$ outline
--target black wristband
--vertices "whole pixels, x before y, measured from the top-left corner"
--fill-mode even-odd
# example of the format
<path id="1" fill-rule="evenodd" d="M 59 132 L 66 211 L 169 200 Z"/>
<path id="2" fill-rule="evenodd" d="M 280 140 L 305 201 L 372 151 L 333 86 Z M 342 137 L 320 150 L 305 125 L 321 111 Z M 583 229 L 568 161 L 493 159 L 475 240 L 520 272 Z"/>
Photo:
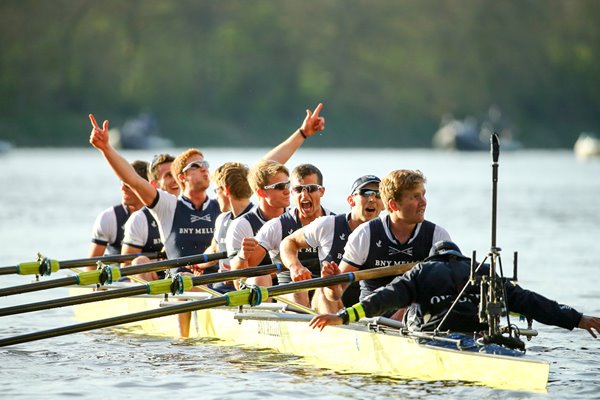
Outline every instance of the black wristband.
<path id="1" fill-rule="evenodd" d="M 346 308 L 343 308 L 337 312 L 336 315 L 341 318 L 344 325 L 348 325 L 349 323 L 349 316 L 348 312 Z"/>
<path id="2" fill-rule="evenodd" d="M 307 139 L 307 137 L 302 129 L 299 129 L 299 131 L 301 135 L 304 139 Z"/>

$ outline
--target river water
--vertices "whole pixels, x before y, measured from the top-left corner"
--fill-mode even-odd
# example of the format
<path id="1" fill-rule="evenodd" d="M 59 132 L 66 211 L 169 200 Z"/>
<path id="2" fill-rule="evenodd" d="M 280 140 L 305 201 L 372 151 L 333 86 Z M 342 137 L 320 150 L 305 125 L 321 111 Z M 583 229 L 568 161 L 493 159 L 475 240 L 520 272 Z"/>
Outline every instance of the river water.
<path id="1" fill-rule="evenodd" d="M 581 329 L 571 332 L 534 323 L 541 335 L 528 344 L 528 353 L 552 363 L 547 394 L 520 393 L 449 383 L 394 380 L 380 377 L 342 374 L 307 366 L 294 357 L 266 351 L 226 347 L 196 340 L 172 340 L 115 334 L 107 330 L 72 335 L 0 349 L 0 382 L 3 398 L 99 398 L 200 396 L 204 399 L 307 398 L 345 399 L 350 398 L 560 398 L 579 399 L 600 398 L 600 342 Z M 600 287 L 597 283 L 600 230 L 600 160 L 579 164 L 570 151 L 522 151 L 500 154 L 497 237 L 505 270 L 512 270 L 513 251 L 519 251 L 519 282 L 525 287 L 572 306 L 587 314 L 600 315 Z M 92 149 L 16 149 L 0 157 L 0 267 L 35 259 L 37 252 L 62 261 L 86 256 L 92 225 L 97 213 L 119 201 L 119 183 L 98 152 Z M 446 228 L 465 253 L 475 250 L 483 257 L 491 247 L 491 163 L 489 153 L 446 153 L 429 150 L 397 150 L 301 149 L 288 164 L 292 166 L 302 162 L 315 163 L 323 172 L 326 191 L 322 204 L 336 212 L 347 211 L 345 200 L 353 180 L 364 174 L 384 175 L 392 169 L 419 168 L 427 177 L 428 219 Z M 0 318 L 0 338 L 73 324 L 71 308 Z M 201 149 L 213 167 L 227 161 L 256 162 L 266 149 Z M 67 288 L 0 298 L 0 307 L 66 296 Z M 29 277 L 0 275 L 0 288 L 29 282 Z M 152 159 L 153 151 L 124 151 L 126 159 Z"/>

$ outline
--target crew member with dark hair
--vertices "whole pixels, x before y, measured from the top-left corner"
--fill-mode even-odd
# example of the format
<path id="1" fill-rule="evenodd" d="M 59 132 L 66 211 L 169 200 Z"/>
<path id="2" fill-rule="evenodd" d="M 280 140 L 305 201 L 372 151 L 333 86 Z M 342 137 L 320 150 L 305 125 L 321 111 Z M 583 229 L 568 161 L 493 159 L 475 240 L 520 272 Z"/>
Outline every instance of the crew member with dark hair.
<path id="1" fill-rule="evenodd" d="M 121 181 L 121 204 L 116 205 L 105 210 L 96 218 L 92 232 L 92 241 L 88 253 L 88 257 L 95 257 L 104 255 L 105 252 L 111 254 L 121 254 L 122 243 L 124 236 L 124 227 L 131 214 L 141 209 L 144 205 L 127 183 Z M 130 165 L 137 175 L 147 180 L 148 172 L 148 163 L 140 160 L 135 160 Z"/>

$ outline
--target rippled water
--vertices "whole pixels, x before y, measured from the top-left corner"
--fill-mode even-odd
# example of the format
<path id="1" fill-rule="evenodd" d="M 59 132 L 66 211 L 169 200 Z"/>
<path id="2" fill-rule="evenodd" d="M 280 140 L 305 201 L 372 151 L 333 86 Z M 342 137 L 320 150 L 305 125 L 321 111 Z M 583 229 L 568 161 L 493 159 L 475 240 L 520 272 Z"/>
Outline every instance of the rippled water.
<path id="1" fill-rule="evenodd" d="M 168 340 L 103 331 L 72 335 L 0 349 L 0 382 L 4 398 L 78 398 L 195 396 L 232 399 L 285 398 L 542 398 L 546 395 L 503 391 L 452 383 L 393 380 L 385 377 L 341 374 L 312 367 L 296 357 L 266 351 L 220 346 L 211 340 Z M 595 282 L 600 268 L 598 256 L 600 233 L 600 160 L 579 164 L 569 151 L 526 151 L 501 154 L 499 171 L 498 240 L 506 273 L 512 270 L 512 251 L 519 251 L 519 277 L 522 285 L 568 304 L 588 314 L 600 315 L 600 289 Z M 55 150 L 16 150 L 0 157 L 0 267 L 33 260 L 38 251 L 54 259 L 83 258 L 87 251 L 91 227 L 96 214 L 119 200 L 119 185 L 98 153 L 91 149 Z M 346 211 L 345 198 L 353 179 L 368 172 L 383 176 L 390 170 L 400 168 L 420 168 L 428 178 L 428 204 L 427 218 L 445 227 L 464 251 L 485 254 L 490 246 L 491 172 L 489 154 L 442 153 L 428 150 L 302 150 L 291 160 L 290 165 L 311 161 L 323 170 L 327 191 L 322 204 L 336 212 Z M 528 353 L 552 363 L 547 397 L 578 399 L 599 398 L 600 342 L 579 329 L 573 332 L 535 324 L 541 335 L 528 344 Z M 0 338 L 72 324 L 72 310 L 64 309 L 0 318 Z M 263 154 L 264 150 L 202 149 L 213 166 L 237 160 L 251 164 Z M 67 295 L 66 288 L 0 298 L 0 307 Z M 0 288 L 28 282 L 26 277 L 0 276 Z M 151 159 L 153 152 L 126 152 L 127 159 Z"/>

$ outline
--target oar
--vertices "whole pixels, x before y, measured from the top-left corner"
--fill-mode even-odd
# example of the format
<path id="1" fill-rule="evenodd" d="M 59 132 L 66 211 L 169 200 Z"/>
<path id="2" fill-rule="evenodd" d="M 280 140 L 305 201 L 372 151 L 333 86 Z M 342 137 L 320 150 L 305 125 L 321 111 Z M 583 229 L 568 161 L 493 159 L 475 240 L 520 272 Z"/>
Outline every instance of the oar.
<path id="1" fill-rule="evenodd" d="M 149 252 L 147 253 L 125 254 L 110 255 L 88 258 L 60 261 L 54 260 L 38 255 L 38 261 L 20 263 L 14 266 L 10 266 L 0 267 L 0 275 L 16 274 L 25 275 L 49 275 L 53 272 L 56 272 L 60 269 L 76 268 L 95 265 L 99 262 L 106 263 L 118 263 L 132 260 L 137 257 L 141 256 L 145 256 L 151 259 L 161 258 L 161 252 Z"/>
<path id="2" fill-rule="evenodd" d="M 185 302 L 167 307 L 77 324 L 8 338 L 0 339 L 0 347 L 23 343 L 103 328 L 182 313 L 223 306 L 240 306 L 249 304 L 256 305 L 269 297 L 281 295 L 344 283 L 352 283 L 356 281 L 403 274 L 418 263 L 408 263 L 359 271 L 287 284 L 268 287 L 261 287 L 245 289 L 228 293 L 222 296 L 203 300 Z"/>
<path id="3" fill-rule="evenodd" d="M 104 268 L 95 270 L 82 272 L 74 276 L 46 281 L 35 282 L 30 284 L 16 286 L 0 289 L 0 296 L 5 296 L 30 292 L 73 285 L 82 285 L 111 283 L 124 276 L 139 274 L 144 272 L 159 271 L 165 269 L 165 267 L 178 267 L 204 263 L 228 257 L 227 253 L 221 252 L 212 254 L 203 254 L 188 256 L 176 259 L 165 260 L 121 268 L 114 266 L 105 266 Z"/>
<path id="4" fill-rule="evenodd" d="M 183 276 L 178 279 L 167 279 L 152 281 L 145 284 L 89 293 L 81 295 L 32 303 L 13 306 L 4 308 L 0 308 L 0 316 L 6 316 L 50 309 L 74 305 L 114 299 L 136 295 L 149 294 L 163 294 L 168 293 L 177 294 L 189 289 L 193 286 L 203 285 L 248 277 L 252 277 L 264 275 L 276 272 L 281 272 L 283 268 L 281 264 L 271 264 L 262 266 L 197 276 Z"/>

